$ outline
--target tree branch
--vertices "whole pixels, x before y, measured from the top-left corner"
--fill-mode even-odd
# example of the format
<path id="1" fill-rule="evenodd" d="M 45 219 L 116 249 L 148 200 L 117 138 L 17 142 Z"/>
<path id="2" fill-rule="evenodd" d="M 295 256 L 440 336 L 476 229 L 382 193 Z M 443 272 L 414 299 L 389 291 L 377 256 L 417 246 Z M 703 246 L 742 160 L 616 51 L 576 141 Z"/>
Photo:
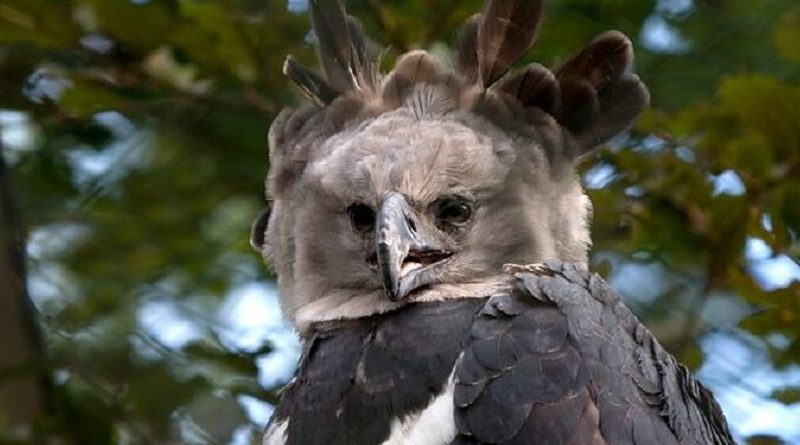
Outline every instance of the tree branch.
<path id="1" fill-rule="evenodd" d="M 25 249 L 25 235 L 12 193 L 8 169 L 5 164 L 0 145 L 0 423 L 0 430 L 18 431 L 28 435 L 33 432 L 35 423 L 49 408 L 50 382 L 41 365 L 44 361 L 42 339 L 36 323 L 35 310 L 28 296 L 26 284 Z"/>

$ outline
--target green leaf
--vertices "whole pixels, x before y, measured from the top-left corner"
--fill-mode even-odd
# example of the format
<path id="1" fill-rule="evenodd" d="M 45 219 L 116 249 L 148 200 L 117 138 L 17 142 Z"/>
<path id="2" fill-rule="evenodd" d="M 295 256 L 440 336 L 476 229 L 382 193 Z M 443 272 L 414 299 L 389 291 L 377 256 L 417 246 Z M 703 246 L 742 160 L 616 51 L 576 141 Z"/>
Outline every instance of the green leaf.
<path id="1" fill-rule="evenodd" d="M 779 437 L 770 435 L 755 435 L 748 438 L 747 443 L 749 445 L 782 445 L 785 443 Z"/>
<path id="2" fill-rule="evenodd" d="M 789 181 L 777 186 L 773 196 L 770 214 L 773 220 L 773 233 L 782 245 L 789 245 L 793 237 L 800 235 L 800 198 L 800 181 Z"/>
<path id="3" fill-rule="evenodd" d="M 791 387 L 774 391 L 771 396 L 773 398 L 787 405 L 791 405 L 800 402 L 800 387 Z"/>
<path id="4" fill-rule="evenodd" d="M 174 16 L 166 6 L 166 2 L 155 1 L 141 2 L 134 2 L 126 0 L 80 0 L 87 7 L 99 30 L 109 35 L 127 48 L 134 49 L 139 55 L 144 55 L 161 46 L 175 28 Z"/>
<path id="5" fill-rule="evenodd" d="M 92 82 L 75 81 L 75 83 L 64 91 L 59 98 L 58 102 L 61 108 L 71 115 L 80 118 L 87 118 L 99 112 L 108 111 L 116 111 L 124 113 L 129 109 L 129 103 L 124 97 L 118 94 L 106 86 Z"/>
<path id="6" fill-rule="evenodd" d="M 777 49 L 782 56 L 796 63 L 800 64 L 800 9 L 796 9 L 785 13 L 775 27 L 774 34 L 774 38 Z"/>
<path id="7" fill-rule="evenodd" d="M 32 43 L 48 48 L 64 48 L 73 45 L 79 36 L 80 31 L 72 20 L 66 19 L 71 13 L 69 5 L 65 2 L 53 2 L 45 0 L 28 0 L 24 1 L 6 0 L 0 0 L 0 44 L 28 44 Z"/>
<path id="8" fill-rule="evenodd" d="M 786 85 L 775 79 L 764 75 L 751 75 L 729 77 L 723 81 L 719 91 L 721 105 L 729 109 L 740 119 L 743 128 L 757 132 L 768 141 L 772 150 L 789 154 L 794 153 L 800 146 L 800 107 L 796 107 L 800 100 L 800 90 Z"/>
<path id="9" fill-rule="evenodd" d="M 202 2 L 184 0 L 180 2 L 182 15 L 187 19 L 186 23 L 176 29 L 171 39 L 183 52 L 188 59 L 202 66 L 213 69 L 219 72 L 231 72 L 242 81 L 251 82 L 256 79 L 257 72 L 255 56 L 252 48 L 247 45 L 255 45 L 255 37 L 247 33 L 247 29 L 235 21 L 223 8 L 222 3 Z"/>
<path id="10" fill-rule="evenodd" d="M 170 426 L 170 415 L 178 408 L 195 398 L 208 385 L 203 379 L 195 378 L 188 380 L 178 378 L 163 365 L 159 364 L 152 364 L 138 369 L 126 386 L 125 400 L 130 404 L 132 413 L 144 420 L 160 434 L 165 434 Z"/>

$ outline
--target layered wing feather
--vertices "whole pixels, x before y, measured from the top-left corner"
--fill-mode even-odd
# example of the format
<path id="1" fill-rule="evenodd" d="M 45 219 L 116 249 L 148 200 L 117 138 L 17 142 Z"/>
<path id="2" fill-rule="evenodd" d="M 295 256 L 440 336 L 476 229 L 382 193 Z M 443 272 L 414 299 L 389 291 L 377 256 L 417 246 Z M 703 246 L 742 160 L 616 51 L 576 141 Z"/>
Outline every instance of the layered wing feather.
<path id="1" fill-rule="evenodd" d="M 513 292 L 492 297 L 477 316 L 472 328 L 470 342 L 457 365 L 454 398 L 456 423 L 459 431 L 455 444 L 638 444 L 734 444 L 721 411 L 709 392 L 699 384 L 683 366 L 667 353 L 624 305 L 616 293 L 596 275 L 590 275 L 570 265 L 552 264 L 545 267 L 518 268 L 515 272 L 515 288 Z"/>

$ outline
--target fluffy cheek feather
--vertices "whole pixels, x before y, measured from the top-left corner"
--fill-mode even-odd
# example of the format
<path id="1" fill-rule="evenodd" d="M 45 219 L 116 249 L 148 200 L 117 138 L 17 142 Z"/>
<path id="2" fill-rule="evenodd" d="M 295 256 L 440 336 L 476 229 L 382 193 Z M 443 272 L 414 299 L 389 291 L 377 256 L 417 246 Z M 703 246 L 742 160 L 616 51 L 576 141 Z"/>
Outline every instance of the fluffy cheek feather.
<path id="1" fill-rule="evenodd" d="M 552 210 L 550 215 L 552 230 L 551 239 L 555 240 L 555 248 L 558 253 L 559 260 L 581 264 L 586 264 L 588 260 L 588 251 L 591 244 L 590 234 L 588 227 L 591 210 L 591 202 L 582 190 L 578 181 L 574 177 L 564 178 L 561 186 L 557 188 L 560 192 L 549 197 Z"/>
<path id="2" fill-rule="evenodd" d="M 329 292 L 344 289 L 354 289 L 369 290 L 381 286 L 368 264 L 367 258 L 370 251 L 371 237 L 358 235 L 352 229 L 344 211 L 345 204 L 320 195 L 305 196 L 305 205 L 298 211 L 293 230 L 297 253 L 294 268 L 295 277 L 303 277 L 296 280 L 296 286 L 288 297 L 292 298 L 292 305 L 298 307 L 324 296 Z"/>
<path id="3" fill-rule="evenodd" d="M 530 219 L 523 202 L 525 190 L 517 189 L 517 191 L 509 190 L 484 202 L 476 213 L 474 222 L 459 254 L 448 268 L 447 281 L 452 282 L 466 281 L 483 278 L 487 275 L 499 272 L 503 264 L 510 262 L 526 263 L 539 261 L 551 251 L 541 242 L 545 228 L 540 224 Z"/>
<path id="4" fill-rule="evenodd" d="M 276 200 L 273 204 L 271 216 L 266 235 L 266 247 L 264 253 L 276 274 L 279 287 L 283 312 L 289 317 L 293 316 L 292 306 L 288 300 L 287 296 L 292 294 L 294 283 L 295 242 L 291 228 L 294 226 L 292 217 L 294 210 L 288 207 L 292 204 L 284 200 Z"/>

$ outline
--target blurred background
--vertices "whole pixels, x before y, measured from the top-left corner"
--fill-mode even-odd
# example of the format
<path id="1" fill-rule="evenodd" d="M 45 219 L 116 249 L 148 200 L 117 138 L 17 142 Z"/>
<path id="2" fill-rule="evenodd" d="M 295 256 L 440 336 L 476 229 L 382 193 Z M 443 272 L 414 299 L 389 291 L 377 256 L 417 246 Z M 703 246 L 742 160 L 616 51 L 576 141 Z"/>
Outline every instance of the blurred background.
<path id="1" fill-rule="evenodd" d="M 256 444 L 281 386 L 292 376 L 300 344 L 279 314 L 274 277 L 248 245 L 249 224 L 263 206 L 267 124 L 282 107 L 299 103 L 297 94 L 280 73 L 285 54 L 291 53 L 308 66 L 316 66 L 305 0 L 0 0 L 0 444 Z M 617 139 L 582 166 L 583 179 L 595 205 L 593 269 L 609 279 L 662 342 L 716 392 L 738 440 L 754 444 L 800 444 L 800 96 L 800 5 L 794 0 L 548 0 L 539 42 L 527 59 L 552 65 L 606 29 L 619 29 L 633 38 L 637 53 L 636 70 L 652 90 L 653 105 L 633 132 Z M 483 0 L 347 0 L 348 11 L 362 19 L 377 51 L 382 44 L 387 65 L 408 48 L 425 48 L 447 59 L 457 26 L 480 7 Z"/>

